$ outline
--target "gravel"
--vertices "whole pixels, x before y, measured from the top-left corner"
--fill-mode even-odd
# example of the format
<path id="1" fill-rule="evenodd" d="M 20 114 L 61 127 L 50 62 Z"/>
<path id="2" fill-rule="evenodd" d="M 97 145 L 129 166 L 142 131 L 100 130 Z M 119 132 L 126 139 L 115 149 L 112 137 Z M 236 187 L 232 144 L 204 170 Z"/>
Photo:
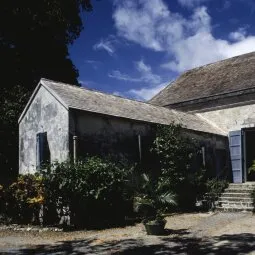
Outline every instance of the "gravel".
<path id="1" fill-rule="evenodd" d="M 190 213 L 188 214 L 178 214 L 167 217 L 166 234 L 163 236 L 152 236 L 146 235 L 144 228 L 142 224 L 120 228 L 114 228 L 97 231 L 80 231 L 64 232 L 60 230 L 38 228 L 27 226 L 12 228 L 4 226 L 0 226 L 0 253 L 3 254 L 255 254 L 255 217 L 250 213 Z"/>

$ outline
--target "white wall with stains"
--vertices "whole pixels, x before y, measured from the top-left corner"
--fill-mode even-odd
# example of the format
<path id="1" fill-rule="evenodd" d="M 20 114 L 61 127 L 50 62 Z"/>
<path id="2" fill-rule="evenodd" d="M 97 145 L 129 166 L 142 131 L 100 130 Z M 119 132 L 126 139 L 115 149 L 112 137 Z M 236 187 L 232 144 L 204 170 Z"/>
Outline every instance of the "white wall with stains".
<path id="1" fill-rule="evenodd" d="M 220 128 L 226 132 L 226 134 L 230 131 L 240 130 L 242 128 L 254 127 L 255 125 L 255 104 L 248 104 L 250 105 L 245 105 L 241 106 L 231 107 L 223 109 L 207 111 L 208 112 L 202 112 L 198 114 L 209 121 L 214 123 Z"/>
<path id="2" fill-rule="evenodd" d="M 31 104 L 22 119 L 19 125 L 19 174 L 32 173 L 36 172 L 36 134 L 42 132 L 47 132 L 47 138 L 51 157 L 51 161 L 56 161 L 54 160 L 63 161 L 69 158 L 69 142 L 68 131 L 69 127 L 68 118 L 68 110 L 59 102 L 42 86 L 41 86 L 35 96 Z"/>

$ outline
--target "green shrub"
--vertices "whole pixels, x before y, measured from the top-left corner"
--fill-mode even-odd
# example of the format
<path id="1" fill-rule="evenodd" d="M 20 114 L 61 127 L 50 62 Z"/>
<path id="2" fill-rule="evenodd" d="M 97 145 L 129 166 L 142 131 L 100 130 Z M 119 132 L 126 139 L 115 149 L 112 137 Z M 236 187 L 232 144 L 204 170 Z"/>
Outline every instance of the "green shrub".
<path id="1" fill-rule="evenodd" d="M 72 224 L 82 226 L 90 226 L 102 225 L 114 222 L 117 223 L 122 220 L 127 212 L 128 201 L 130 200 L 130 194 L 127 188 L 127 183 L 133 168 L 121 163 L 116 164 L 107 159 L 103 159 L 96 157 L 88 157 L 83 161 L 79 161 L 75 164 L 69 162 L 57 163 L 41 171 L 44 180 L 45 196 L 45 214 L 53 217 L 50 221 L 56 221 L 56 214 L 52 213 L 52 208 L 56 207 L 60 213 L 64 214 L 62 208 L 68 208 L 71 216 Z"/>
<path id="2" fill-rule="evenodd" d="M 134 200 L 134 210 L 138 213 L 140 213 L 143 218 L 144 223 L 152 220 L 163 219 L 163 213 L 167 212 L 174 206 L 176 206 L 176 199 L 174 194 L 166 187 L 160 183 L 158 178 L 152 177 L 147 174 L 142 174 L 140 177 L 139 185 L 136 189 Z"/>
<path id="3" fill-rule="evenodd" d="M 215 207 L 215 203 L 222 192 L 227 188 L 229 183 L 228 182 L 227 180 L 221 180 L 217 178 L 215 178 L 207 180 L 206 185 L 206 193 L 205 197 L 207 204 L 207 208 L 210 209 L 214 209 Z"/>
<path id="4" fill-rule="evenodd" d="M 19 223 L 39 223 L 39 213 L 41 206 L 44 202 L 43 189 L 43 185 L 42 178 L 38 174 L 34 175 L 30 174 L 20 175 L 17 179 L 17 181 L 11 184 L 6 190 L 2 191 L 2 198 L 4 202 L 5 212 L 10 219 L 14 222 Z"/>
<path id="5" fill-rule="evenodd" d="M 177 195 L 177 202 L 181 210 L 192 209 L 195 207 L 196 198 L 204 189 L 205 169 L 200 169 L 201 165 L 197 165 L 194 170 L 194 163 L 201 153 L 201 151 L 196 140 L 192 139 L 185 134 L 182 126 L 173 123 L 168 126 L 159 125 L 157 128 L 157 133 L 152 150 L 158 157 L 160 165 L 160 181 L 169 187 L 170 187 L 171 191 Z"/>

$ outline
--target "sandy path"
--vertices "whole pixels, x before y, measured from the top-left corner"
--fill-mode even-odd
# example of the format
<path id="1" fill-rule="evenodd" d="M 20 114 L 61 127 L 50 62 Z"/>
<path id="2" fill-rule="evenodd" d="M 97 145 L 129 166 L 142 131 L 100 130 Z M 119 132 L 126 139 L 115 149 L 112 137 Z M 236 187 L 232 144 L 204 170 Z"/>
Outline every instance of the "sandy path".
<path id="1" fill-rule="evenodd" d="M 180 214 L 167 217 L 167 232 L 165 236 L 150 236 L 146 235 L 142 224 L 138 224 L 134 226 L 130 226 L 123 228 L 115 228 L 99 231 L 50 232 L 50 231 L 41 232 L 29 231 L 25 232 L 15 231 L 0 231 L 0 253 L 5 254 L 255 254 L 255 216 L 248 213 L 197 213 L 193 214 Z"/>

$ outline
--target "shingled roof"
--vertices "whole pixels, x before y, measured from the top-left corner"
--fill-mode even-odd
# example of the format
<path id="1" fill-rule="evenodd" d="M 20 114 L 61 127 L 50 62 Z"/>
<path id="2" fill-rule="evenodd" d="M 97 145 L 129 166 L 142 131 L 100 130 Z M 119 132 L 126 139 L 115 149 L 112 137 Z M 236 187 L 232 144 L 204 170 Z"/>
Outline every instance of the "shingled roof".
<path id="1" fill-rule="evenodd" d="M 174 121 L 176 123 L 182 124 L 186 128 L 192 130 L 221 135 L 225 135 L 224 131 L 213 125 L 207 122 L 199 116 L 168 109 L 163 107 L 156 106 L 146 103 L 128 99 L 108 94 L 62 83 L 44 79 L 41 79 L 38 87 L 43 86 L 54 96 L 68 109 L 75 109 L 112 116 L 150 123 L 169 124 Z M 21 115 L 19 122 L 22 118 Z"/>
<path id="2" fill-rule="evenodd" d="M 212 96 L 220 95 L 232 92 L 250 89 L 255 87 L 255 52 L 242 55 L 200 67 L 190 70 L 184 73 L 175 81 L 169 85 L 150 100 L 149 102 L 155 105 L 166 106 L 173 104 L 204 98 L 208 98 Z"/>

